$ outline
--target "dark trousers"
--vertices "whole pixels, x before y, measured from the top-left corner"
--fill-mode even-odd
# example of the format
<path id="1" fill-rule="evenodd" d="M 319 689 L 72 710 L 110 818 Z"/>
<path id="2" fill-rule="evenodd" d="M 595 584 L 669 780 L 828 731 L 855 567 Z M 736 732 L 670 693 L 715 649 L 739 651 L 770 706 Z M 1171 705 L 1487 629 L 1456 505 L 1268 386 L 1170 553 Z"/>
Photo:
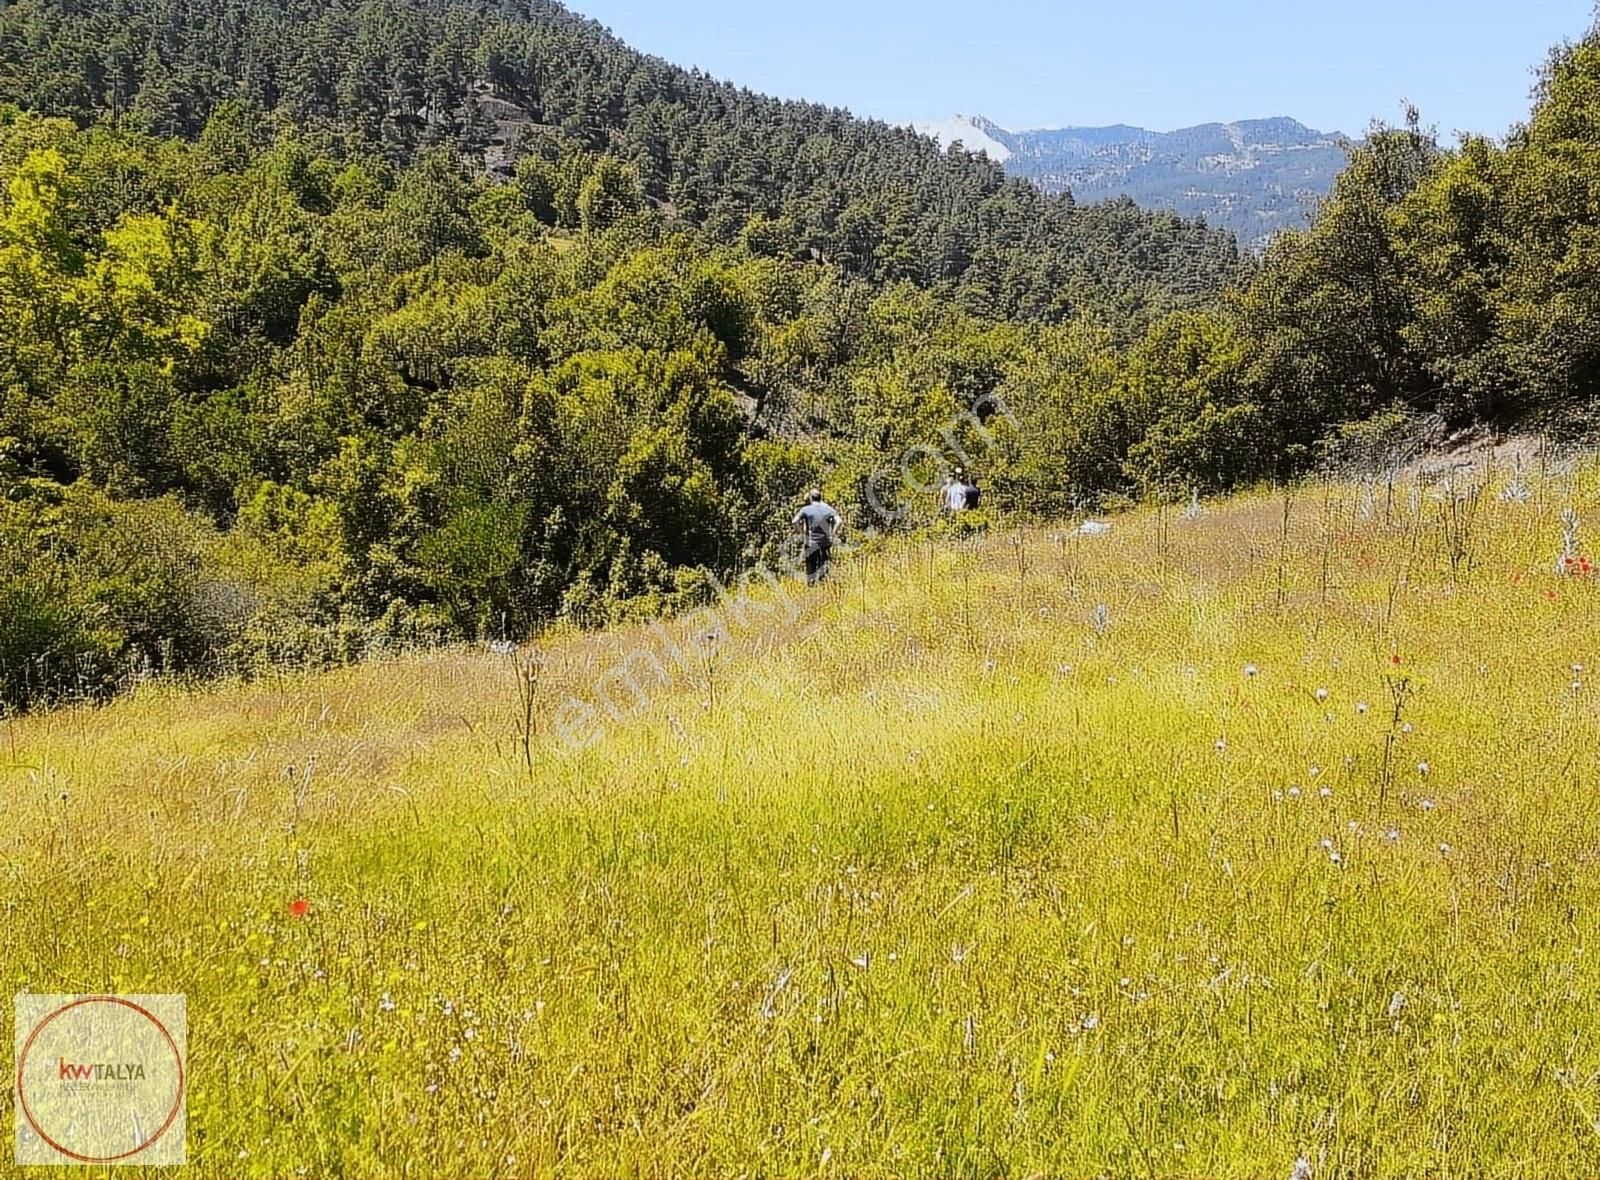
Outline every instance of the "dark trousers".
<path id="1" fill-rule="evenodd" d="M 831 558 L 831 542 L 812 542 L 807 545 L 805 553 L 805 569 L 808 582 L 813 584 L 821 580 L 827 574 Z"/>

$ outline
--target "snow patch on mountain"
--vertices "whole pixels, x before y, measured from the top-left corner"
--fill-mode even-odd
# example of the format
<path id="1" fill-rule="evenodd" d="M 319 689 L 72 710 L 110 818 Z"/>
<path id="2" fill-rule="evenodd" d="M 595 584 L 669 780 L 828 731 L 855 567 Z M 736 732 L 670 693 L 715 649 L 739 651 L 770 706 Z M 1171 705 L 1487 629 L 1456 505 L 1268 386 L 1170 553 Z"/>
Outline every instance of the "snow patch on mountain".
<path id="1" fill-rule="evenodd" d="M 1007 145 L 993 136 L 987 128 L 994 126 L 986 120 L 979 120 L 958 114 L 948 119 L 937 121 L 919 121 L 912 124 L 912 130 L 932 137 L 947 149 L 959 140 L 968 151 L 984 153 L 996 163 L 1004 163 L 1011 157 L 1012 151 Z"/>

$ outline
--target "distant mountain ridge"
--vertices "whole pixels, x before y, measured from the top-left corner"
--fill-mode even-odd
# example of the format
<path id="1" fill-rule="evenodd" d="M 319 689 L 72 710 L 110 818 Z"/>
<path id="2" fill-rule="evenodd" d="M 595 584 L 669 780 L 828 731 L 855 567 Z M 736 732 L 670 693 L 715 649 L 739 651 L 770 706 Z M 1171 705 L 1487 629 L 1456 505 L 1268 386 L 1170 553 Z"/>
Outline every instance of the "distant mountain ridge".
<path id="1" fill-rule="evenodd" d="M 1171 209 L 1187 217 L 1204 216 L 1210 224 L 1233 231 L 1245 248 L 1258 248 L 1282 229 L 1302 225 L 1344 167 L 1351 140 L 1342 134 L 1317 131 L 1287 117 L 1204 124 L 1166 133 L 1125 125 L 1011 131 L 983 117 L 957 115 L 948 120 L 916 122 L 912 127 L 948 146 L 960 140 L 968 150 L 983 152 L 1013 175 L 1029 178 L 1052 193 L 1069 190 L 1082 202 L 1126 195 L 1145 206 Z"/>

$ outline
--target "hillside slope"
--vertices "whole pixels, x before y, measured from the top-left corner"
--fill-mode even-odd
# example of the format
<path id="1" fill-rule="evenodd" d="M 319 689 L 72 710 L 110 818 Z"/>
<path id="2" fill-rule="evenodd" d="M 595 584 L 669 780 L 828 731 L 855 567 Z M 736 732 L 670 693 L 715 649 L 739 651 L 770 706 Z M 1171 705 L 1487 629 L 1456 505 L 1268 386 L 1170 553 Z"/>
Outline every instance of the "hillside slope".
<path id="1" fill-rule="evenodd" d="M 846 560 L 833 583 L 661 625 L 543 641 L 529 726 L 509 658 L 459 651 L 187 695 L 155 685 L 111 706 L 8 720 L 0 773 L 0 990 L 186 991 L 192 1018 L 191 1168 L 197 1176 L 428 1173 L 676 1176 L 690 1174 L 1287 1176 L 1302 1157 L 1320 1175 L 1581 1174 L 1591 1165 L 1600 1062 L 1588 1000 L 1600 993 L 1598 877 L 1600 698 L 1592 682 L 1600 582 L 1554 573 L 1562 511 L 1600 495 L 1595 468 L 1552 469 L 1538 481 L 1482 470 L 1441 497 L 1438 486 L 1326 486 L 1214 504 L 1199 518 L 1119 517 L 1102 538 L 1049 528 L 993 534 L 964 546 L 923 537 Z"/>
<path id="2" fill-rule="evenodd" d="M 23 0 L 0 9 L 0 101 L 82 122 L 125 113 L 157 135 L 197 136 L 221 103 L 238 99 L 351 153 L 375 149 L 401 163 L 428 146 L 448 145 L 504 170 L 524 151 L 543 152 L 554 139 L 616 154 L 635 165 L 648 196 L 723 239 L 736 239 L 753 215 L 779 220 L 784 249 L 826 258 L 867 279 L 967 283 L 983 311 L 1055 320 L 1087 308 L 1136 314 L 1202 300 L 1236 275 L 1237 257 L 1229 237 L 1175 217 L 1116 204 L 1088 210 L 1048 197 L 979 157 L 946 154 L 929 138 L 823 106 L 768 98 L 636 52 L 599 26 L 548 0 L 387 0 L 230 0 L 207 6 L 184 0 L 88 0 L 66 6 L 43 0 Z"/>

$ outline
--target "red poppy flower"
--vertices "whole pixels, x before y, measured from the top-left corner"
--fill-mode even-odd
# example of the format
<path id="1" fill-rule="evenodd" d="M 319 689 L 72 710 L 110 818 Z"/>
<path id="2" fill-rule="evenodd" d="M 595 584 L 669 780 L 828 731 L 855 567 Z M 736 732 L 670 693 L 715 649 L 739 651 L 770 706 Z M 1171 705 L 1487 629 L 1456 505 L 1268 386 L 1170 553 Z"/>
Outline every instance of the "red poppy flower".
<path id="1" fill-rule="evenodd" d="M 1554 602 L 1558 600 L 1558 593 L 1554 590 L 1545 590 L 1545 597 L 1550 601 Z"/>
<path id="2" fill-rule="evenodd" d="M 1402 657 L 1397 653 L 1391 655 L 1391 664 L 1397 667 L 1402 664 Z"/>
<path id="3" fill-rule="evenodd" d="M 1593 567 L 1589 558 L 1585 556 L 1579 559 L 1579 569 L 1583 575 L 1587 575 L 1591 572 Z"/>
<path id="4" fill-rule="evenodd" d="M 289 903 L 288 909 L 291 916 L 296 917 L 303 917 L 309 912 L 310 904 L 308 900 L 304 898 L 296 898 Z"/>

